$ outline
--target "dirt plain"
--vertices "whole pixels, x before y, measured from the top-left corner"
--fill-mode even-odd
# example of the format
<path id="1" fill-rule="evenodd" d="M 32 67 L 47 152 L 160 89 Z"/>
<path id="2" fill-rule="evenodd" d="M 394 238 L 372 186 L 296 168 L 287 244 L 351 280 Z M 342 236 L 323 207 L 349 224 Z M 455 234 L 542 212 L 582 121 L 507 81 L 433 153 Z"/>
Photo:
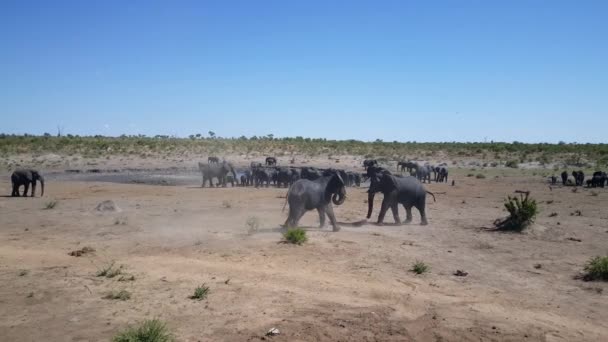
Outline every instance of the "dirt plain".
<path id="1" fill-rule="evenodd" d="M 301 246 L 282 243 L 280 226 L 288 214 L 282 211 L 286 189 L 266 188 L 200 188 L 200 179 L 169 186 L 91 181 L 64 174 L 48 180 L 44 198 L 0 198 L 0 341 L 109 341 L 118 330 L 152 317 L 165 321 L 179 341 L 608 341 L 608 284 L 574 279 L 591 257 L 608 254 L 608 190 L 550 186 L 545 178 L 528 172 L 498 169 L 481 171 L 487 178 L 466 177 L 471 171 L 463 168 L 450 171 L 457 184 L 428 184 L 427 189 L 437 193 L 437 202 L 428 199 L 429 226 L 420 226 L 418 212 L 414 211 L 414 224 L 374 226 L 382 196 L 378 194 L 371 222 L 358 227 L 345 224 L 336 234 L 328 227 L 319 230 L 317 212 L 307 213 L 300 223 L 308 231 L 309 241 Z M 488 231 L 495 219 L 504 216 L 503 201 L 516 190 L 530 190 L 542 210 L 533 227 L 521 234 Z M 366 187 L 347 188 L 347 202 L 334 210 L 339 221 L 345 223 L 361 221 L 366 213 Z M 135 278 L 129 281 L 95 276 L 99 269 L 113 262 L 123 266 L 123 272 Z M 133 295 L 126 301 L 102 299 L 108 291 L 125 289 Z M 200 283 L 210 287 L 208 299 L 197 301 L 188 298 Z M 418 276 L 409 270 L 418 259 L 431 266 L 430 272 Z M 117 211 L 97 211 L 96 205 L 110 199 L 119 207 Z M 1 175 L 0 194 L 10 195 L 9 174 Z M 77 257 L 67 254 L 89 245 L 96 251 Z M 268 337 L 264 334 L 275 326 L 281 335 Z M 58 201 L 54 209 L 44 209 L 50 200 Z M 463 277 L 453 275 L 458 269 L 469 273 Z M 393 223 L 390 213 L 385 222 Z"/>

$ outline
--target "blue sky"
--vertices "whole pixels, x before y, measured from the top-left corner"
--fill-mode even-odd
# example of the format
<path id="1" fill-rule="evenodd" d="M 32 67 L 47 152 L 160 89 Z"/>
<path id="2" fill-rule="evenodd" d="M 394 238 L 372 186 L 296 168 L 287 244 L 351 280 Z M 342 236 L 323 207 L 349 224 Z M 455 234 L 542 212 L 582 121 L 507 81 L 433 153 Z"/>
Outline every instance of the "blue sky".
<path id="1" fill-rule="evenodd" d="M 608 1 L 164 1 L 0 1 L 0 133 L 55 133 L 59 124 L 67 134 L 165 134 L 182 136 L 213 131 L 220 136 L 262 135 L 323 137 L 337 139 L 420 141 L 451 141 L 608 142 L 605 133 L 608 128 Z"/>

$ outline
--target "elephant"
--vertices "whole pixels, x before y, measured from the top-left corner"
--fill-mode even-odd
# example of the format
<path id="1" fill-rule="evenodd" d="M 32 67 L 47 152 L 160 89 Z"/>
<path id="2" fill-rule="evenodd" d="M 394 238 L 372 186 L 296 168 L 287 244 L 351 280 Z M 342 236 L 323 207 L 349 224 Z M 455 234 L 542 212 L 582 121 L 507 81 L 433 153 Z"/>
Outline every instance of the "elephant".
<path id="1" fill-rule="evenodd" d="M 435 169 L 435 181 L 438 182 L 448 182 L 448 176 L 449 172 L 447 166 L 443 165 L 439 166 L 436 166 Z"/>
<path id="2" fill-rule="evenodd" d="M 360 186 L 361 182 L 361 177 L 359 173 L 348 171 L 350 172 L 347 172 L 348 179 L 351 186 Z"/>
<path id="3" fill-rule="evenodd" d="M 334 232 L 340 230 L 334 215 L 332 204 L 339 205 L 343 204 L 346 198 L 346 191 L 343 179 L 338 172 L 331 175 L 323 176 L 315 180 L 301 179 L 295 182 L 288 191 L 287 196 L 286 203 L 289 203 L 289 214 L 284 226 L 288 228 L 296 227 L 301 217 L 309 210 L 317 209 L 319 216 L 321 229 L 325 226 L 325 214 L 329 217 Z"/>
<path id="4" fill-rule="evenodd" d="M 301 177 L 302 179 L 315 180 L 321 177 L 322 177 L 322 172 L 319 170 L 313 167 L 302 167 L 301 173 Z"/>
<path id="5" fill-rule="evenodd" d="M 289 184 L 290 186 L 294 184 L 297 180 L 301 179 L 301 170 L 300 170 L 296 168 L 291 168 L 289 169 L 290 175 L 290 182 Z"/>
<path id="6" fill-rule="evenodd" d="M 245 175 L 241 175 L 240 178 L 240 185 L 244 187 L 247 186 L 248 182 L 247 181 L 247 177 Z"/>
<path id="7" fill-rule="evenodd" d="M 325 169 L 327 170 L 323 170 L 323 176 L 329 176 L 335 173 L 338 173 L 342 179 L 344 183 L 345 186 L 350 186 L 350 182 L 349 182 L 347 173 L 343 170 L 339 169 Z"/>
<path id="8" fill-rule="evenodd" d="M 31 183 L 32 188 L 31 193 L 31 197 L 35 197 L 36 182 L 40 180 L 41 188 L 41 198 L 44 194 L 44 185 L 45 185 L 43 176 L 36 170 L 30 169 L 18 169 L 13 172 L 11 176 L 12 188 L 12 192 L 11 196 L 16 197 L 20 197 L 19 189 L 22 184 L 24 187 L 23 197 L 27 197 L 27 192 Z"/>
<path id="9" fill-rule="evenodd" d="M 431 183 L 431 169 L 430 165 L 426 164 L 428 165 L 417 165 L 415 173 L 415 177 L 420 181 L 424 183 L 426 181 L 428 181 L 428 183 Z"/>
<path id="10" fill-rule="evenodd" d="M 281 187 L 281 185 L 284 185 L 285 187 L 289 187 L 291 180 L 291 173 L 289 169 L 287 168 L 281 168 L 277 167 L 276 170 L 276 185 L 277 187 Z"/>
<path id="11" fill-rule="evenodd" d="M 230 162 L 224 161 L 222 163 L 214 164 L 204 164 L 199 161 L 199 169 L 202 174 L 202 187 L 204 187 L 207 180 L 210 187 L 213 187 L 212 179 L 217 178 L 220 185 L 226 188 L 226 175 L 231 172 L 232 176 L 232 186 L 234 186 L 234 182 L 237 178 L 236 173 L 233 166 Z"/>
<path id="12" fill-rule="evenodd" d="M 277 164 L 277 162 L 276 158 L 272 157 L 267 157 L 265 161 L 267 167 L 268 166 L 273 166 Z"/>
<path id="13" fill-rule="evenodd" d="M 249 186 L 253 185 L 253 178 L 252 171 L 248 169 L 244 171 L 244 174 L 241 178 L 242 180 L 244 175 L 245 179 L 245 183 L 240 185 L 245 186 Z"/>
<path id="14" fill-rule="evenodd" d="M 567 171 L 563 171 L 561 174 L 561 177 L 563 186 L 566 186 L 568 178 L 568 173 Z"/>
<path id="15" fill-rule="evenodd" d="M 402 223 L 407 224 L 412 221 L 412 207 L 416 207 L 420 213 L 421 219 L 421 225 L 427 225 L 428 223 L 425 211 L 426 199 L 426 193 L 432 195 L 435 201 L 434 194 L 426 190 L 421 182 L 416 177 L 410 176 L 395 176 L 386 170 L 374 168 L 370 168 L 368 173 L 371 183 L 368 192 L 368 209 L 367 218 L 370 219 L 373 209 L 373 203 L 376 192 L 382 192 L 384 196 L 377 223 L 382 226 L 387 209 L 391 208 L 393 215 L 396 224 L 401 224 L 398 211 L 398 205 L 402 204 L 406 211 L 406 220 Z"/>
<path id="16" fill-rule="evenodd" d="M 604 188 L 607 178 L 607 176 L 605 172 L 600 171 L 596 171 L 595 173 L 594 171 L 591 181 L 591 186 L 594 187 L 600 187 Z"/>
<path id="17" fill-rule="evenodd" d="M 406 170 L 411 173 L 412 171 L 416 169 L 418 165 L 416 162 L 410 161 L 402 161 L 398 162 L 398 170 L 400 170 L 402 172 Z"/>
<path id="18" fill-rule="evenodd" d="M 259 167 L 262 167 L 262 163 L 256 162 L 251 162 L 250 165 L 250 169 L 252 169 L 252 170 Z"/>
<path id="19" fill-rule="evenodd" d="M 363 161 L 363 165 L 365 169 L 366 169 L 373 166 L 377 166 L 378 164 L 377 160 L 373 159 L 367 159 Z"/>
<path id="20" fill-rule="evenodd" d="M 219 158 L 217 157 L 211 156 L 209 157 L 208 158 L 208 164 L 213 164 L 211 163 L 218 164 L 219 162 Z"/>
<path id="21" fill-rule="evenodd" d="M 575 185 L 578 186 L 583 186 L 585 176 L 582 170 L 578 170 L 580 171 L 573 171 L 572 174 L 575 180 Z"/>
<path id="22" fill-rule="evenodd" d="M 265 182 L 267 187 L 269 186 L 271 181 L 272 181 L 273 175 L 271 171 L 264 168 L 256 168 L 253 172 L 254 183 L 256 188 L 260 186 L 263 186 Z"/>

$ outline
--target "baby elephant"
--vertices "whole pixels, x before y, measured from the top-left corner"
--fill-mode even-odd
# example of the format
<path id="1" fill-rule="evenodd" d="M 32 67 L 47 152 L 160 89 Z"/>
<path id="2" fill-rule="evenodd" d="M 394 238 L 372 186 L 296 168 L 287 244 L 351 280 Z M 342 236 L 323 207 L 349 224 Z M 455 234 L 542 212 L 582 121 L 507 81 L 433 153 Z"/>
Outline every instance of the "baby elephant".
<path id="1" fill-rule="evenodd" d="M 20 197 L 19 189 L 22 184 L 25 188 L 23 193 L 23 197 L 26 197 L 30 184 L 32 185 L 31 197 L 34 197 L 36 186 L 36 181 L 40 181 L 41 185 L 41 196 L 45 195 L 44 194 L 44 179 L 38 171 L 30 169 L 20 169 L 13 172 L 11 176 L 12 186 L 12 192 L 11 196 L 16 197 Z"/>

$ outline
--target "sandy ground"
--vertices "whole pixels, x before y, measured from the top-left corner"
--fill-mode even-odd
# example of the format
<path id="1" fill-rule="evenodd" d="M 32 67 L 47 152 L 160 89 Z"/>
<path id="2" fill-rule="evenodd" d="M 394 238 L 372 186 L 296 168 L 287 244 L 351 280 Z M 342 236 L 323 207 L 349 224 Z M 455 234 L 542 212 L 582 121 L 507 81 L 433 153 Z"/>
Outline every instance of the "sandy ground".
<path id="1" fill-rule="evenodd" d="M 198 181 L 190 185 L 164 186 L 74 181 L 69 179 L 48 181 L 45 198 L 0 198 L 0 341 L 108 341 L 119 329 L 152 317 L 165 320 L 179 341 L 459 341 L 608 341 L 608 284 L 574 279 L 590 257 L 608 253 L 608 214 L 605 209 L 608 189 L 595 190 L 597 197 L 590 190 L 555 187 L 551 191 L 541 177 L 516 175 L 482 179 L 469 178 L 456 174 L 456 186 L 432 184 L 426 188 L 438 193 L 436 204 L 429 200 L 427 209 L 430 225 L 420 227 L 418 213 L 414 210 L 414 224 L 398 226 L 366 224 L 360 227 L 344 226 L 341 232 L 333 233 L 330 228 L 319 229 L 316 211 L 306 214 L 300 224 L 307 228 L 310 241 L 301 246 L 282 244 L 279 228 L 287 216 L 281 212 L 286 189 L 260 189 L 244 188 L 200 189 Z M 531 190 L 542 210 L 536 224 L 525 235 L 485 231 L 497 217 L 505 215 L 501 203 L 514 189 Z M 365 188 L 349 188 L 347 203 L 334 209 L 340 222 L 353 222 L 365 218 Z M 96 276 L 96 271 L 113 261 L 124 266 L 124 272 L 135 276 L 134 282 Z M 196 286 L 204 283 L 210 287 L 209 297 L 202 301 L 188 299 Z M 108 291 L 124 289 L 132 293 L 130 301 L 102 299 Z M 418 276 L 408 270 L 417 259 L 431 266 L 431 272 Z M 103 200 L 113 200 L 121 211 L 99 212 L 94 208 Z M 80 257 L 68 256 L 69 252 L 86 246 L 96 249 L 94 253 Z M 8 177 L 1 177 L 0 194 L 11 194 Z M 280 336 L 263 337 L 273 326 L 280 330 Z M 54 209 L 43 209 L 51 199 L 59 201 Z M 260 224 L 256 232 L 251 232 L 246 221 Z M 456 269 L 468 272 L 466 277 L 453 276 Z M 378 196 L 373 218 L 377 216 L 382 195 Z M 570 216 L 579 209 L 583 216 Z M 393 222 L 390 213 L 385 222 Z"/>

